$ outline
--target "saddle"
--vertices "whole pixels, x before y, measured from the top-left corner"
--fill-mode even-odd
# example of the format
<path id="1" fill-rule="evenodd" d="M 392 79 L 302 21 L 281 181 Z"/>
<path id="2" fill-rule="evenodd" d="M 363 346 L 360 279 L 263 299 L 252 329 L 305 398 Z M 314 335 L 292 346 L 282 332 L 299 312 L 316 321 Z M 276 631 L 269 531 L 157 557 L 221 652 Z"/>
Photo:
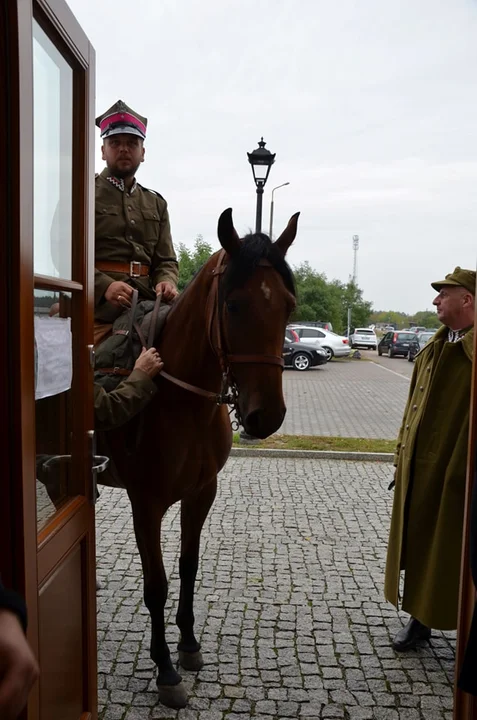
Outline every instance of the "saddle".
<path id="1" fill-rule="evenodd" d="M 122 380 L 129 376 L 143 347 L 149 348 L 154 346 L 157 342 L 171 306 L 161 304 L 161 295 L 157 297 L 155 301 L 147 300 L 138 301 L 138 291 L 134 289 L 130 308 L 124 310 L 118 318 L 113 323 L 111 333 L 95 350 L 95 362 L 94 381 L 102 386 L 108 392 L 114 390 Z"/>

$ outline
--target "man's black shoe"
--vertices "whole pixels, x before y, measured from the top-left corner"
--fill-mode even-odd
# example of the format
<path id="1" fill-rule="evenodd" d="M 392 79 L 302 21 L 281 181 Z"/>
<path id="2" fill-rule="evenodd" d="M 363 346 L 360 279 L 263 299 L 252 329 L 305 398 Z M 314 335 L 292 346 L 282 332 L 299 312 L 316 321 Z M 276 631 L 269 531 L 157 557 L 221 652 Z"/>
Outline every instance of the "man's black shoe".
<path id="1" fill-rule="evenodd" d="M 411 617 L 407 625 L 400 630 L 395 637 L 392 645 L 393 649 L 399 652 L 404 652 L 415 648 L 420 641 L 426 641 L 430 639 L 431 635 L 431 629 L 420 622 L 415 618 Z"/>

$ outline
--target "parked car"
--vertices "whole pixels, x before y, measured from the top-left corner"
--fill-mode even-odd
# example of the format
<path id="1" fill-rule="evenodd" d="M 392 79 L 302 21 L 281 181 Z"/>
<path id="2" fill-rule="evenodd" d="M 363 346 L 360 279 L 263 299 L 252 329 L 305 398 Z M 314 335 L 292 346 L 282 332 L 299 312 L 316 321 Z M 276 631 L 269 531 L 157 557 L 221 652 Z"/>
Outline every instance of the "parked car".
<path id="1" fill-rule="evenodd" d="M 409 362 L 413 362 L 416 355 L 424 346 L 435 334 L 436 330 L 429 330 L 429 331 L 417 333 L 410 345 L 407 357 Z"/>
<path id="2" fill-rule="evenodd" d="M 382 338 L 378 345 L 378 355 L 382 356 L 383 353 L 387 353 L 388 357 L 392 358 L 399 355 L 406 357 L 409 351 L 410 346 L 416 336 L 415 332 L 407 331 L 394 331 L 392 332 L 387 332 Z"/>
<path id="3" fill-rule="evenodd" d="M 331 322 L 327 321 L 297 321 L 292 324 L 295 325 L 301 325 L 309 327 L 318 327 L 329 331 L 333 331 L 333 327 Z"/>
<path id="4" fill-rule="evenodd" d="M 291 342 L 299 342 L 299 337 L 297 333 L 292 329 L 287 327 L 285 333 L 285 338 Z"/>
<path id="5" fill-rule="evenodd" d="M 375 350 L 377 349 L 377 338 L 374 330 L 367 328 L 355 328 L 353 332 L 349 337 L 349 341 L 351 348 L 360 347 L 367 347 L 368 349 Z"/>
<path id="6" fill-rule="evenodd" d="M 347 357 L 350 353 L 349 339 L 317 327 L 298 325 L 291 325 L 290 327 L 295 330 L 299 337 L 301 342 L 318 345 L 324 349 L 327 353 L 329 360 L 335 357 Z"/>
<path id="7" fill-rule="evenodd" d="M 419 326 L 415 326 L 409 329 L 416 334 L 418 333 L 425 332 L 427 329 L 425 327 Z"/>
<path id="8" fill-rule="evenodd" d="M 285 367 L 291 367 L 299 371 L 305 371 L 312 367 L 326 364 L 328 357 L 326 351 L 315 345 L 308 345 L 299 341 L 297 342 L 291 342 L 285 338 L 282 354 L 284 359 Z"/>

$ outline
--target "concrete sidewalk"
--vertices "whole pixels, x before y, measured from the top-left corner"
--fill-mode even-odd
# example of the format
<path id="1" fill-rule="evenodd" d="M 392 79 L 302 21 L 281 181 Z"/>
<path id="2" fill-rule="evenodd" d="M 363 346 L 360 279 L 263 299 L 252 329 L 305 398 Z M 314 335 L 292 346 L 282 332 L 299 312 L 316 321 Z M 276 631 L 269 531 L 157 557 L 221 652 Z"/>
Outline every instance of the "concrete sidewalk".
<path id="1" fill-rule="evenodd" d="M 195 611 L 197 632 L 207 665 L 198 673 L 182 673 L 190 694 L 189 708 L 175 712 L 157 704 L 154 667 L 149 658 L 149 616 L 143 604 L 140 561 L 135 543 L 129 502 L 124 491 L 102 488 L 98 506 L 98 574 L 105 587 L 98 594 L 100 718 L 104 720 L 151 720 L 159 718 L 179 718 L 183 720 L 264 720 L 336 718 L 390 720 L 451 719 L 455 634 L 434 633 L 431 644 L 404 655 L 395 654 L 389 644 L 404 620 L 383 598 L 383 574 L 392 494 L 386 490 L 394 469 L 389 464 L 300 459 L 232 458 L 219 478 L 219 492 L 203 532 Z M 173 658 L 178 635 L 174 622 L 178 596 L 179 506 L 169 511 L 163 529 L 165 564 L 171 581 L 167 607 L 168 637 Z"/>

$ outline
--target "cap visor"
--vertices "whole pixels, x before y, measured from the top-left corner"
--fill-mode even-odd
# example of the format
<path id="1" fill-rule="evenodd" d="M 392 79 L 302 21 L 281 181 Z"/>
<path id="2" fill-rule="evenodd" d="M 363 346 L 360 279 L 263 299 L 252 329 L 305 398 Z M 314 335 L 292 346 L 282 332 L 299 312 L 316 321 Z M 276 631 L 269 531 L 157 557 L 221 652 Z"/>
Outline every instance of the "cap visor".
<path id="1" fill-rule="evenodd" d="M 445 280 L 441 280 L 443 281 L 439 281 L 431 283 L 431 285 L 435 290 L 440 291 L 441 288 L 447 286 L 457 286 L 461 285 L 457 282 L 455 281 Z"/>
<path id="2" fill-rule="evenodd" d="M 130 125 L 123 126 L 116 126 L 113 128 L 107 129 L 101 137 L 104 139 L 111 136 L 119 134 L 129 134 L 137 136 L 141 138 L 141 139 L 145 139 L 145 135 L 137 128 Z"/>

